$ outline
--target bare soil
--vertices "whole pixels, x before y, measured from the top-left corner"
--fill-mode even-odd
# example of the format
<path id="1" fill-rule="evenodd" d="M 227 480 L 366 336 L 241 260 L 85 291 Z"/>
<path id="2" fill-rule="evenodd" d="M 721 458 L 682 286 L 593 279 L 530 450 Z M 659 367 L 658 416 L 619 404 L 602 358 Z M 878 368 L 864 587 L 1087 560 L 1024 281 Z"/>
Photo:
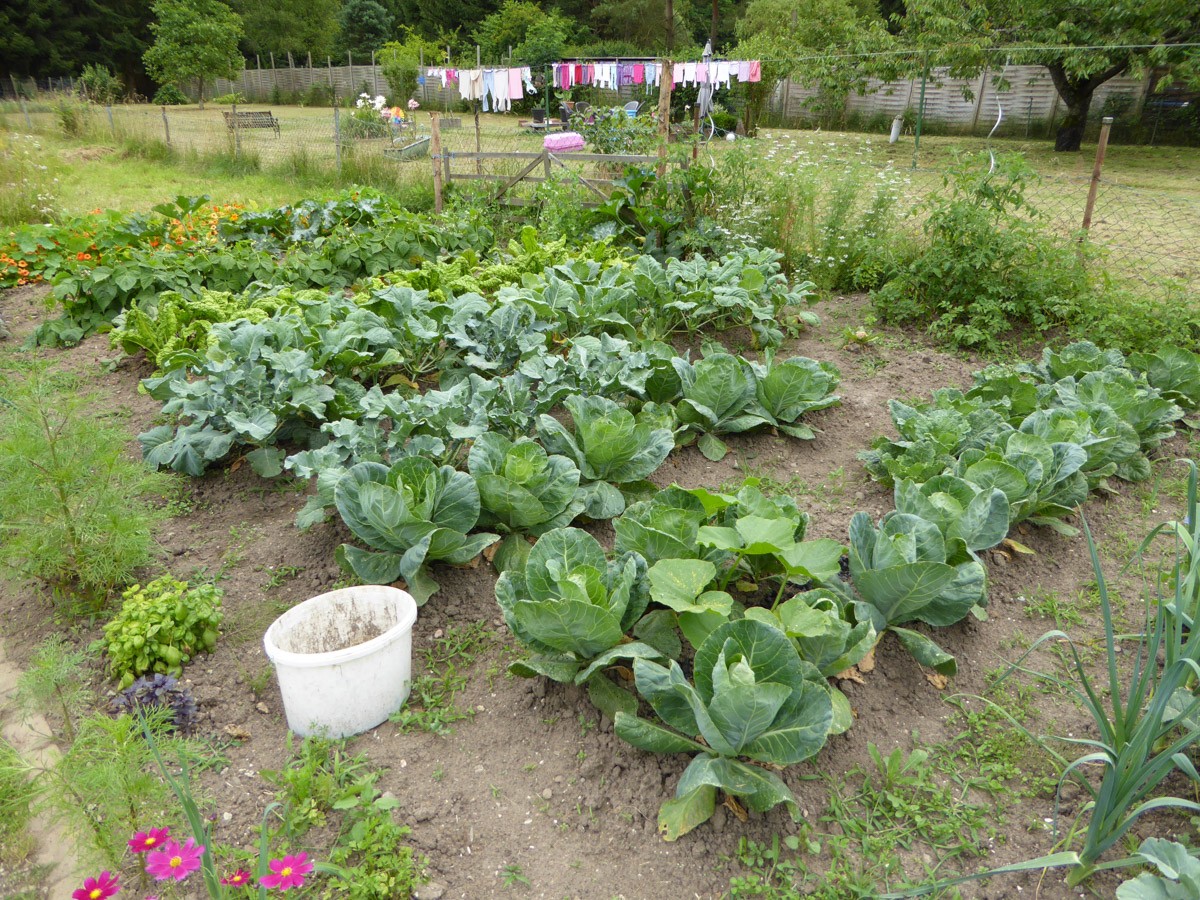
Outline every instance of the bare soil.
<path id="1" fill-rule="evenodd" d="M 518 652 L 496 609 L 489 565 L 438 570 L 442 590 L 421 610 L 414 631 L 414 667 L 419 675 L 421 652 L 455 624 L 488 622 L 498 638 L 476 665 L 458 704 L 474 712 L 447 736 L 401 732 L 388 722 L 349 743 L 384 771 L 379 788 L 395 793 L 416 847 L 429 858 L 430 884 L 420 897 L 708 898 L 726 893 L 741 836 L 765 843 L 798 829 L 782 807 L 743 823 L 721 807 L 712 821 L 671 844 L 657 837 L 655 816 L 689 760 L 680 756 L 654 756 L 625 745 L 576 688 L 506 676 L 506 664 Z M 219 739 L 241 734 L 225 748 L 229 767 L 205 777 L 219 840 L 248 847 L 272 789 L 258 774 L 286 763 L 286 722 L 273 678 L 260 696 L 252 688 L 267 665 L 261 635 L 281 610 L 331 588 L 340 576 L 332 551 L 350 537 L 339 521 L 301 533 L 292 522 L 306 497 L 287 482 L 266 482 L 243 466 L 188 481 L 190 511 L 166 522 L 158 534 L 164 565 L 178 578 L 221 576 L 227 627 L 214 653 L 193 662 L 184 674 L 201 708 L 202 730 Z M 810 536 L 845 539 L 849 519 L 859 509 L 878 517 L 892 507 L 890 492 L 869 481 L 854 455 L 890 427 L 887 399 L 922 396 L 939 387 L 965 384 L 979 362 L 930 349 L 908 333 L 881 330 L 884 340 L 866 349 L 842 348 L 839 334 L 869 310 L 864 297 L 829 300 L 817 306 L 824 322 L 784 349 L 834 363 L 842 370 L 841 405 L 812 417 L 817 437 L 808 443 L 769 435 L 731 437 L 727 459 L 711 463 L 693 447 L 674 452 L 655 480 L 711 488 L 754 474 L 785 482 L 812 516 Z M 840 682 L 854 709 L 855 725 L 810 762 L 783 772 L 809 823 L 826 832 L 829 785 L 822 777 L 870 766 L 869 743 L 883 752 L 949 740 L 961 730 L 947 696 L 985 692 L 985 674 L 1018 656 L 1016 642 L 1054 626 L 1026 615 L 1026 598 L 1043 591 L 1074 597 L 1093 579 L 1084 541 L 1034 527 L 1019 535 L 1035 555 L 990 558 L 990 618 L 938 630 L 936 638 L 958 661 L 959 676 L 940 689 L 893 640 L 878 646 L 875 669 L 860 682 Z M 102 335 L 69 351 L 48 353 L 63 366 L 90 375 L 105 411 L 126 417 L 131 436 L 153 424 L 159 407 L 137 391 L 138 378 L 149 374 L 143 361 L 127 359 L 108 369 L 100 363 L 115 355 Z M 1051 852 L 1053 840 L 1043 824 L 1054 815 L 1053 796 L 1030 799 L 1004 813 L 1003 837 L 974 860 L 952 861 L 938 873 L 1010 863 Z M 55 625 L 50 601 L 28 585 L 0 584 L 5 642 L 18 665 Z M 1140 488 L 1120 484 L 1117 494 L 1089 501 L 1085 514 L 1102 545 L 1180 512 L 1166 504 L 1146 511 Z M 1075 897 L 1058 875 L 1033 873 L 963 887 L 966 898 Z M 39 289 L 0 294 L 0 314 L 20 341 L 41 315 Z M 1082 714 L 1066 698 L 1042 698 L 1039 724 L 1046 732 L 1086 734 Z M 938 863 L 936 851 L 913 850 L 910 877 Z M 1162 467 L 1190 450 L 1179 437 L 1160 453 Z M 516 865 L 532 884 L 507 888 L 502 872 Z M 98 623 L 78 631 L 84 644 L 99 634 Z M 1116 881 L 1093 880 L 1100 895 L 1110 895 Z M 1078 798 L 1068 793 L 1062 815 L 1073 815 Z"/>

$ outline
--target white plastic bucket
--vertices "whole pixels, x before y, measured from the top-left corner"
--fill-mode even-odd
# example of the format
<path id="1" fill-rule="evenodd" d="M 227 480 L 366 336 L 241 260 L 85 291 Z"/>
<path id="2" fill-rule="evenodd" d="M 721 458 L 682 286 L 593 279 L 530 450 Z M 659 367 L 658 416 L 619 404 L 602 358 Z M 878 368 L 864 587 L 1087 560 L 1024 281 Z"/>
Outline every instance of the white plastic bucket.
<path id="1" fill-rule="evenodd" d="M 264 650 L 276 669 L 289 728 L 300 736 L 317 735 L 339 738 L 361 733 L 383 722 L 406 702 L 411 686 L 411 631 L 417 617 L 416 603 L 407 592 L 384 586 L 361 586 L 332 591 L 303 602 L 277 618 L 264 635 Z"/>

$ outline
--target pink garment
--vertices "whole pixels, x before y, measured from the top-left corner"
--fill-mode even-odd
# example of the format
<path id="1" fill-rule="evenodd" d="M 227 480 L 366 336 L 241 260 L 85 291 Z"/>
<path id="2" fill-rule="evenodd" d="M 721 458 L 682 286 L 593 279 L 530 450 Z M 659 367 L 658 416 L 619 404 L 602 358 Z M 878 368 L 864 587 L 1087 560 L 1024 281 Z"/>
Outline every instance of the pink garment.
<path id="1" fill-rule="evenodd" d="M 515 100 L 522 99 L 524 95 L 522 85 L 522 70 L 519 68 L 510 68 L 508 71 L 509 95 L 510 101 Z"/>
<path id="2" fill-rule="evenodd" d="M 672 71 L 672 86 L 677 85 L 684 80 L 684 67 L 683 63 L 674 63 Z"/>
<path id="3" fill-rule="evenodd" d="M 583 82 L 583 66 L 577 63 L 574 67 L 574 83 L 579 84 Z"/>
<path id="4" fill-rule="evenodd" d="M 634 64 L 633 69 L 633 84 L 643 84 L 645 81 L 645 66 L 642 64 Z"/>
<path id="5" fill-rule="evenodd" d="M 740 82 L 748 82 L 750 73 L 750 61 L 739 61 L 736 63 L 737 69 L 737 77 Z"/>
<path id="6" fill-rule="evenodd" d="M 696 73 L 696 81 L 699 83 L 708 83 L 709 79 L 709 67 L 707 63 L 701 62 L 697 64 Z"/>
<path id="7" fill-rule="evenodd" d="M 586 64 L 584 67 L 584 74 L 583 83 L 589 85 L 593 84 L 595 79 L 595 68 L 594 64 Z"/>
<path id="8" fill-rule="evenodd" d="M 752 60 L 749 64 L 749 81 L 752 82 L 761 82 L 761 61 L 757 60 Z"/>

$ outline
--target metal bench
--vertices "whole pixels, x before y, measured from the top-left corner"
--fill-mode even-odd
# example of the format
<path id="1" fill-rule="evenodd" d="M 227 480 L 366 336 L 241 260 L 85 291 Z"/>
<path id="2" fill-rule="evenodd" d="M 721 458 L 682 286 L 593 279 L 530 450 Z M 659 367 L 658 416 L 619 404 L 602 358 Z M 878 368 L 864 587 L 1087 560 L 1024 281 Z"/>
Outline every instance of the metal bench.
<path id="1" fill-rule="evenodd" d="M 222 111 L 228 131 L 232 132 L 236 129 L 273 129 L 278 138 L 280 134 L 280 124 L 270 111 Z"/>

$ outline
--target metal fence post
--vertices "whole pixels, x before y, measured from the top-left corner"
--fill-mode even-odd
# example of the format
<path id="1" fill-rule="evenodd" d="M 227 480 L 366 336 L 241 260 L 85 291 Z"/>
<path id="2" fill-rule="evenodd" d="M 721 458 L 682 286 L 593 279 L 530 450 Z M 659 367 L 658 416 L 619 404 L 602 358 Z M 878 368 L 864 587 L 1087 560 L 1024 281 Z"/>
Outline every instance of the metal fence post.
<path id="1" fill-rule="evenodd" d="M 1113 117 L 1103 117 L 1102 126 L 1099 136 L 1095 161 L 1083 218 L 1081 241 L 1085 239 L 1091 223 L 1096 199 L 1111 126 L 1113 122 Z"/>
<path id="2" fill-rule="evenodd" d="M 164 104 L 161 108 L 165 134 L 166 144 L 169 148 L 171 145 L 171 141 L 167 111 L 167 108 Z"/>
<path id="3" fill-rule="evenodd" d="M 335 93 L 333 100 L 334 130 L 336 167 L 339 178 L 342 173 L 342 146 L 340 132 L 340 112 Z"/>
<path id="4" fill-rule="evenodd" d="M 929 72 L 928 52 L 925 52 L 919 99 L 919 104 L 915 129 L 915 138 L 912 168 L 916 168 L 918 164 L 920 139 L 921 135 L 925 105 L 927 81 Z"/>
<path id="5" fill-rule="evenodd" d="M 234 138 L 235 159 L 240 160 L 240 132 L 238 118 L 237 107 L 236 103 L 231 105 L 232 127 Z"/>
<path id="6" fill-rule="evenodd" d="M 441 213 L 443 209 L 443 193 L 442 148 L 440 126 L 440 116 L 438 112 L 431 110 L 431 129 L 430 152 L 433 169 L 433 177 L 435 212 Z"/>

